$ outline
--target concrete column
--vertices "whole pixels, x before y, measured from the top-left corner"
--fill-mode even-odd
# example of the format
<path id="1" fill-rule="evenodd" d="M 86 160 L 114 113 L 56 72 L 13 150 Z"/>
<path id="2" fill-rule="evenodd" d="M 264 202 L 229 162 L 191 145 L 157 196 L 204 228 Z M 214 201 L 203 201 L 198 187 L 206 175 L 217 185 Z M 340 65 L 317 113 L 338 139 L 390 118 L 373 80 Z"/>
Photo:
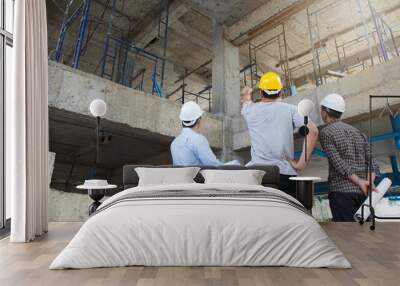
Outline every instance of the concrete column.
<path id="1" fill-rule="evenodd" d="M 232 45 L 224 36 L 224 26 L 215 20 L 213 22 L 213 46 L 212 69 L 212 86 L 213 98 L 212 113 L 231 116 L 233 115 L 237 115 L 240 110 L 240 75 L 239 52 L 239 48 Z"/>
<path id="2" fill-rule="evenodd" d="M 240 115 L 240 75 L 239 52 L 239 48 L 232 45 L 224 36 L 224 26 L 213 19 L 213 46 L 212 69 L 212 92 L 213 96 L 212 100 L 212 113 L 223 116 L 224 117 L 223 130 L 223 141 L 222 160 L 230 160 L 236 157 L 233 153 L 233 144 L 232 117 Z"/>

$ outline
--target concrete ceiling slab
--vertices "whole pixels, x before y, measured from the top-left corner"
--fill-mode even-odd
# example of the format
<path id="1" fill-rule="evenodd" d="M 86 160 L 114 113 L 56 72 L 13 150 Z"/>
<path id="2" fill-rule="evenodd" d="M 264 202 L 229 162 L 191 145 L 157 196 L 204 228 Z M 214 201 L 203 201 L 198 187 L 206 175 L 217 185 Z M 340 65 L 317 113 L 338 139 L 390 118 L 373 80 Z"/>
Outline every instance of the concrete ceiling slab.
<path id="1" fill-rule="evenodd" d="M 182 16 L 179 20 L 184 24 L 191 27 L 196 30 L 210 37 L 212 36 L 212 19 L 204 14 L 199 12 L 198 11 L 194 9 L 190 9 L 186 14 Z"/>
<path id="2" fill-rule="evenodd" d="M 243 17 L 256 9 L 260 6 L 264 4 L 270 0 L 191 0 L 190 2 L 198 9 L 211 18 L 215 18 L 216 20 L 229 26 L 240 20 Z"/>
<path id="3" fill-rule="evenodd" d="M 363 28 L 358 13 L 357 0 L 342 1 L 328 0 L 301 0 L 216 0 L 173 0 L 170 5 L 172 18 L 169 35 L 167 57 L 171 60 L 169 64 L 180 68 L 169 69 L 169 79 L 164 83 L 167 93 L 176 89 L 175 79 L 181 77 L 184 67 L 191 71 L 211 58 L 212 34 L 212 18 L 214 17 L 227 26 L 227 37 L 232 40 L 244 31 L 248 31 L 276 15 L 280 15 L 284 18 L 288 50 L 289 64 L 296 85 L 308 88 L 313 86 L 313 69 L 311 63 L 312 58 L 305 4 L 296 6 L 296 3 L 311 3 L 310 11 L 320 10 L 327 5 L 333 4 L 332 8 L 323 10 L 318 16 L 321 44 L 324 48 L 319 55 L 324 72 L 328 69 L 337 71 L 341 68 L 338 64 L 334 40 L 339 43 L 345 43 L 363 34 Z M 163 0 L 139 0 L 137 1 L 124 1 L 124 6 L 117 0 L 117 12 L 114 21 L 115 35 L 127 34 L 138 35 L 136 29 L 143 34 L 149 34 L 146 26 L 152 24 L 149 49 L 157 54 L 162 55 L 162 42 L 154 32 L 158 22 L 158 16 L 163 7 Z M 91 9 L 92 21 L 89 25 L 89 32 L 96 30 L 81 58 L 80 70 L 97 74 L 102 52 L 110 9 L 111 0 L 93 0 Z M 394 34 L 400 45 L 400 4 L 398 0 L 371 0 L 373 5 L 383 16 L 386 22 L 393 27 Z M 49 53 L 54 51 L 63 16 L 62 1 L 47 0 L 49 30 Z M 279 52 L 276 44 L 261 51 L 257 58 L 260 70 L 275 69 L 280 70 Z M 366 59 L 368 55 L 368 48 L 365 41 L 346 49 L 349 64 L 355 64 Z M 78 21 L 71 28 L 65 42 L 63 62 L 67 64 L 71 62 Z M 255 45 L 276 35 L 276 21 L 273 21 L 251 40 Z M 191 81 L 195 90 L 204 88 L 209 82 L 210 69 L 205 75 L 197 74 Z M 241 48 L 241 67 L 248 64 L 248 47 L 244 44 Z M 137 57 L 137 66 L 151 68 L 147 62 Z M 284 10 L 292 5 L 298 7 L 286 16 Z M 364 13 L 368 13 L 367 1 L 362 1 Z M 356 68 L 348 73 L 357 72 Z M 368 23 L 372 31 L 372 22 Z"/>

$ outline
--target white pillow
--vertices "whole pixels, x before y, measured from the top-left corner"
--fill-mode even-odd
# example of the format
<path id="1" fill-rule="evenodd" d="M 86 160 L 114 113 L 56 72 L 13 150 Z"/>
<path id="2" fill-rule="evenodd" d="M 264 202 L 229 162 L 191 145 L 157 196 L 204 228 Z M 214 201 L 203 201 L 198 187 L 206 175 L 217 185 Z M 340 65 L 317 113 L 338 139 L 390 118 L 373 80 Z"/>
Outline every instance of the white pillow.
<path id="1" fill-rule="evenodd" d="M 195 167 L 173 168 L 152 168 L 138 167 L 134 169 L 138 175 L 139 179 L 138 186 L 161 185 L 172 184 L 176 184 L 195 183 L 194 180 L 200 169 L 201 168 Z"/>
<path id="2" fill-rule="evenodd" d="M 264 176 L 266 172 L 261 170 L 219 170 L 207 169 L 200 172 L 204 178 L 206 184 L 215 183 L 229 183 L 238 184 L 257 185 L 261 185 Z"/>

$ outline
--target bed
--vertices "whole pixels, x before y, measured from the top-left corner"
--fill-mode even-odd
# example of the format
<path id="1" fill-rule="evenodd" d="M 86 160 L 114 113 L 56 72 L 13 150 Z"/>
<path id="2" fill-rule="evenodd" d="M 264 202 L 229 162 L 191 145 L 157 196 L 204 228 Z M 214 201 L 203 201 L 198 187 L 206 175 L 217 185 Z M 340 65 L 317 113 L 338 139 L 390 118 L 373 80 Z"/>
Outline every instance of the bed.
<path id="1" fill-rule="evenodd" d="M 279 169 L 272 166 L 259 166 L 251 168 L 266 171 L 261 185 L 225 184 L 205 184 L 200 174 L 195 177 L 196 183 L 146 186 L 138 186 L 139 179 L 134 165 L 124 166 L 123 179 L 125 190 L 106 200 L 99 208 L 84 224 L 72 240 L 50 265 L 50 269 L 108 267 L 140 265 L 149 266 L 272 266 L 350 268 L 350 263 L 300 202 L 277 189 L 279 182 Z M 248 168 L 233 166 L 225 166 L 218 169 L 232 169 L 239 170 Z M 205 169 L 215 167 L 201 167 Z"/>

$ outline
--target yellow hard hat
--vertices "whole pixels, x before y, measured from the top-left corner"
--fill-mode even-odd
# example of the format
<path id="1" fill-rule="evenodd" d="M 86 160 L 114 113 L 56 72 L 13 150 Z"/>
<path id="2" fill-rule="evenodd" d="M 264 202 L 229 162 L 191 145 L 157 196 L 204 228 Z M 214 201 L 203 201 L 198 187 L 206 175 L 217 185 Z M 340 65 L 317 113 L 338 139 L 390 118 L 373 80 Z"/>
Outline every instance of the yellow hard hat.
<path id="1" fill-rule="evenodd" d="M 274 95 L 278 94 L 282 89 L 282 84 L 280 76 L 277 73 L 273 72 L 265 72 L 261 77 L 258 87 L 262 90 L 266 92 L 267 94 Z"/>

